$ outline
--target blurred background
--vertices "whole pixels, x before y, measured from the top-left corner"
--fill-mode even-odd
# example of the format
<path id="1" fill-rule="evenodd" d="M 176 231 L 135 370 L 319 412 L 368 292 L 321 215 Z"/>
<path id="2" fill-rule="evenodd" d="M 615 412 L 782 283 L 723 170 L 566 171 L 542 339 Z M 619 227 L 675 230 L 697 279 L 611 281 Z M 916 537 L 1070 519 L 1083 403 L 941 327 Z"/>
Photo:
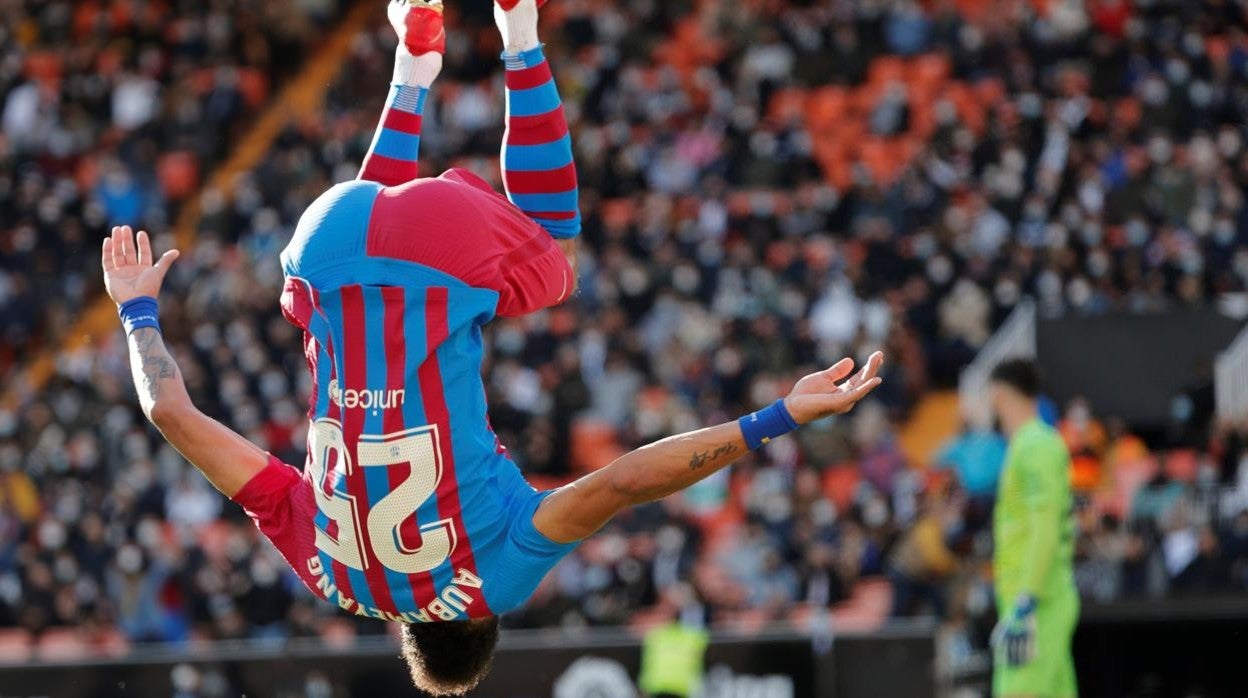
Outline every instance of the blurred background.
<path id="1" fill-rule="evenodd" d="M 854 413 L 777 441 L 692 490 L 624 516 L 567 557 L 523 610 L 506 616 L 503 650 L 480 696 L 635 697 L 646 634 L 674 618 L 710 632 L 703 696 L 983 696 L 990 672 L 987 636 L 992 626 L 990 515 L 1005 444 L 984 412 L 984 378 L 1004 357 L 1035 356 L 1047 376 L 1046 409 L 1072 451 L 1077 524 L 1076 578 L 1085 606 L 1074 649 L 1085 696 L 1230 696 L 1248 691 L 1236 650 L 1248 640 L 1248 217 L 1248 2 L 1223 0 L 556 0 L 543 11 L 543 34 L 573 129 L 585 221 L 579 294 L 564 307 L 490 325 L 487 379 L 493 427 L 535 485 L 555 486 L 663 435 L 724 421 L 772 401 L 809 369 L 882 347 L 890 358 L 884 385 Z M 220 496 L 144 422 L 131 388 L 124 342 L 98 272 L 98 241 L 114 223 L 153 230 L 156 247 L 183 249 L 162 297 L 164 327 L 197 405 L 290 463 L 304 462 L 307 377 L 298 332 L 281 318 L 279 255 L 304 207 L 332 183 L 354 178 L 385 98 L 394 44 L 381 1 L 0 0 L 0 696 L 409 696 L 392 629 L 315 602 L 239 509 Z M 468 166 L 497 184 L 503 106 L 499 43 L 487 0 L 449 2 L 447 63 L 426 108 L 421 173 Z"/>

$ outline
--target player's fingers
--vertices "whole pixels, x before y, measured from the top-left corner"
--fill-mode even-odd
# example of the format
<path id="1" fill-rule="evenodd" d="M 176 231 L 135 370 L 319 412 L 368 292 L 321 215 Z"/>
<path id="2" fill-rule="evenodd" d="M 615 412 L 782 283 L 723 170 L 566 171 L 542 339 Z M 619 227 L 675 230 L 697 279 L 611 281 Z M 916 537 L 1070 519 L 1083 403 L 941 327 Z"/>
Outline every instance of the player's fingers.
<path id="1" fill-rule="evenodd" d="M 854 362 L 852 358 L 847 357 L 840 360 L 827 369 L 821 372 L 824 377 L 834 382 L 839 381 L 849 375 L 852 371 L 854 366 Z"/>
<path id="2" fill-rule="evenodd" d="M 146 231 L 140 230 L 136 237 L 136 260 L 138 264 L 151 266 L 153 260 L 150 239 Z"/>
<path id="3" fill-rule="evenodd" d="M 862 399 L 882 383 L 882 379 L 878 377 L 873 377 L 852 389 L 849 394 L 852 401 L 856 402 Z"/>
<path id="4" fill-rule="evenodd" d="M 879 350 L 871 354 L 867 361 L 863 364 L 861 369 L 850 381 L 849 387 L 855 388 L 867 382 L 876 376 L 883 360 L 883 354 Z"/>
<path id="5" fill-rule="evenodd" d="M 156 263 L 155 268 L 159 271 L 162 281 L 175 260 L 180 256 L 180 252 L 177 249 L 166 251 Z"/>
<path id="6" fill-rule="evenodd" d="M 125 265 L 121 241 L 121 228 L 118 226 L 114 226 L 111 232 L 111 246 L 114 268 L 120 268 Z"/>
<path id="7" fill-rule="evenodd" d="M 113 260 L 113 254 L 112 241 L 111 237 L 105 237 L 102 246 L 102 265 L 105 273 L 112 272 L 115 268 Z"/>
<path id="8" fill-rule="evenodd" d="M 872 378 L 876 376 L 883 363 L 884 356 L 882 351 L 877 351 L 872 353 L 862 371 L 864 381 Z"/>
<path id="9" fill-rule="evenodd" d="M 125 264 L 130 265 L 137 263 L 137 257 L 134 245 L 133 229 L 129 226 L 121 226 L 122 253 Z"/>
<path id="10" fill-rule="evenodd" d="M 816 399 L 817 411 L 829 414 L 846 412 L 873 390 L 880 384 L 881 379 L 877 377 L 866 383 L 851 390 L 840 390 L 818 396 L 808 396 Z"/>

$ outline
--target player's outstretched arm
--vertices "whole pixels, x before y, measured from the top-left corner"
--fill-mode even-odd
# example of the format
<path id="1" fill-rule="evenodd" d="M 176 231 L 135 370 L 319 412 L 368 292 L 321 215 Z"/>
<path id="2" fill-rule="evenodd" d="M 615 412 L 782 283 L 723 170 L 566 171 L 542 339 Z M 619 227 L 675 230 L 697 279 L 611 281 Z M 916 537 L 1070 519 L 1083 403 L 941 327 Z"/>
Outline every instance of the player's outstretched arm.
<path id="1" fill-rule="evenodd" d="M 548 496 L 534 515 L 534 526 L 552 540 L 562 543 L 578 541 L 592 534 L 623 509 L 666 497 L 707 477 L 774 437 L 817 419 L 846 412 L 881 383 L 877 375 L 884 356 L 876 351 L 859 372 L 851 377 L 855 363 L 849 358 L 843 359 L 828 369 L 802 378 L 782 401 L 737 421 L 667 438 L 624 455 L 607 466 L 578 480 Z"/>
<path id="2" fill-rule="evenodd" d="M 217 489 L 231 497 L 268 464 L 268 455 L 246 439 L 196 409 L 192 403 L 177 365 L 164 344 L 157 319 L 156 298 L 166 273 L 179 254 L 176 250 L 167 251 L 159 260 L 154 260 L 148 234 L 141 230 L 136 237 L 129 226 L 112 228 L 112 235 L 103 241 L 102 259 L 106 288 L 111 298 L 116 302 L 127 333 L 133 379 L 144 413 L 170 443 L 204 474 Z"/>

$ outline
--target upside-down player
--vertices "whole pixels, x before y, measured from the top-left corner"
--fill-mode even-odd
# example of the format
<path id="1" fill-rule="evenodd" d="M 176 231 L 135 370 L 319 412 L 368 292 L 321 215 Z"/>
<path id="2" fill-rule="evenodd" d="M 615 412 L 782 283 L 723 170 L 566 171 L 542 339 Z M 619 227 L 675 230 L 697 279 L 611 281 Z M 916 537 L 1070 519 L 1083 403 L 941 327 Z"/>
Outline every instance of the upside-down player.
<path id="1" fill-rule="evenodd" d="M 521 605 L 555 563 L 622 509 L 669 495 L 710 475 L 748 451 L 809 421 L 847 410 L 879 384 L 877 352 L 855 376 L 849 359 L 800 380 L 786 398 L 741 420 L 669 438 L 626 455 L 606 467 L 554 492 L 538 492 L 529 486 L 490 430 L 481 375 L 481 327 L 496 315 L 519 316 L 560 303 L 574 291 L 574 239 L 580 228 L 575 167 L 563 108 L 537 36 L 537 0 L 497 0 L 496 15 L 505 45 L 507 128 L 501 159 L 507 199 L 471 173 L 454 169 L 436 178 L 417 179 L 417 152 L 425 94 L 441 68 L 444 40 L 441 5 L 392 1 L 389 14 L 400 38 L 389 101 L 359 179 L 332 187 L 307 209 L 281 259 L 287 279 L 281 302 L 285 316 L 305 331 L 305 351 L 314 379 L 307 463 L 300 473 L 195 409 L 158 329 L 156 295 L 177 253 L 171 250 L 154 263 L 148 234 L 117 227 L 103 245 L 104 278 L 127 331 L 134 380 L 144 412 L 170 442 L 221 491 L 244 507 L 312 592 L 350 613 L 403 623 L 404 654 L 417 685 L 433 694 L 463 694 L 485 676 L 498 634 L 498 616 Z"/>

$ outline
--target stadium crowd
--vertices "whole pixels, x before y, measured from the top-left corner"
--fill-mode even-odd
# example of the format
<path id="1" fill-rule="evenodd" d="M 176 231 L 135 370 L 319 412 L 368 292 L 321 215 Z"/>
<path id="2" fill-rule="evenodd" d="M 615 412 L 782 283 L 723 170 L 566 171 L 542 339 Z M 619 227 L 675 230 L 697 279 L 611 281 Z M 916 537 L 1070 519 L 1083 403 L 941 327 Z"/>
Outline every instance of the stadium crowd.
<path id="1" fill-rule="evenodd" d="M 283 0 L 276 2 L 85 2 L 6 0 L 0 10 L 0 176 L 0 379 L 8 378 L 18 363 L 44 348 L 43 338 L 59 336 L 84 302 L 100 292 L 96 244 L 109 227 L 126 220 L 159 230 L 169 227 L 178 202 L 196 189 L 200 178 L 225 156 L 241 126 L 269 97 L 274 86 L 302 64 L 309 44 L 338 15 L 337 0 Z"/>
<path id="2" fill-rule="evenodd" d="M 829 608 L 862 607 L 867 578 L 892 582 L 881 615 L 931 613 L 970 623 L 988 613 L 986 522 L 1003 447 L 996 436 L 968 430 L 930 463 L 906 462 L 896 428 L 925 390 L 948 385 L 1024 294 L 1037 298 L 1044 312 L 1091 313 L 1209 303 L 1248 284 L 1247 150 L 1248 24 L 1240 2 L 1157 0 L 1018 2 L 984 13 L 990 3 L 900 0 L 742 3 L 562 0 L 549 6 L 548 48 L 572 121 L 586 220 L 580 292 L 563 308 L 491 325 L 488 377 L 492 424 L 526 473 L 550 483 L 659 436 L 727 419 L 771 399 L 802 370 L 882 346 L 893 360 L 878 398 L 850 417 L 806 428 L 675 499 L 636 510 L 584 545 L 550 576 L 526 609 L 505 619 L 512 626 L 628 624 L 655 607 L 698 607 L 713 624 L 799 621 Z M 245 519 L 146 426 L 134 402 L 121 332 L 106 343 L 58 358 L 59 373 L 37 399 L 0 415 L 0 624 L 35 631 L 87 622 L 103 644 L 118 627 L 129 641 L 294 636 L 326 632 L 332 609 L 314 602 Z M 378 20 L 376 32 L 359 37 L 322 111 L 298 115 L 261 164 L 226 191 L 205 191 L 196 244 L 176 265 L 162 299 L 162 319 L 196 403 L 290 463 L 303 462 L 305 373 L 299 336 L 278 312 L 279 253 L 304 207 L 331 183 L 355 176 L 384 98 L 393 38 Z M 1217 427 L 1207 449 L 1151 451 L 1124 427 L 1075 403 L 1063 409 L 1062 430 L 1089 476 L 1080 486 L 1078 584 L 1089 599 L 1248 588 L 1248 462 L 1241 432 Z M 7 175 L 0 173 L 4 277 L 0 313 L 10 338 L 24 339 L 37 319 L 51 324 L 95 288 L 91 239 L 118 215 L 162 232 L 170 203 L 145 185 L 149 203 L 108 213 L 109 188 L 60 178 L 59 160 L 109 162 L 132 183 L 151 180 L 152 158 L 177 144 L 177 87 L 147 87 L 148 130 L 110 127 L 104 110 L 79 109 L 77 149 L 58 158 L 58 140 L 10 130 L 8 113 L 21 111 L 21 80 L 4 86 Z M 503 94 L 487 8 L 450 8 L 447 66 L 426 110 L 422 171 L 465 165 L 496 181 Z M 197 115 L 189 147 L 213 161 L 228 126 L 200 131 Z M 249 61 L 246 41 L 208 53 L 228 65 Z M 821 120 L 826 99 L 845 107 L 834 133 Z M 5 36 L 6 52 L 28 63 L 31 43 Z M 75 83 L 67 79 L 45 93 L 71 103 Z M 127 138 L 141 140 L 147 159 L 122 156 Z M 199 12 L 229 17 L 233 3 L 210 4 Z M 381 632 L 380 623 L 358 622 L 355 632 Z M 167 37 L 151 50 L 178 55 Z"/>

